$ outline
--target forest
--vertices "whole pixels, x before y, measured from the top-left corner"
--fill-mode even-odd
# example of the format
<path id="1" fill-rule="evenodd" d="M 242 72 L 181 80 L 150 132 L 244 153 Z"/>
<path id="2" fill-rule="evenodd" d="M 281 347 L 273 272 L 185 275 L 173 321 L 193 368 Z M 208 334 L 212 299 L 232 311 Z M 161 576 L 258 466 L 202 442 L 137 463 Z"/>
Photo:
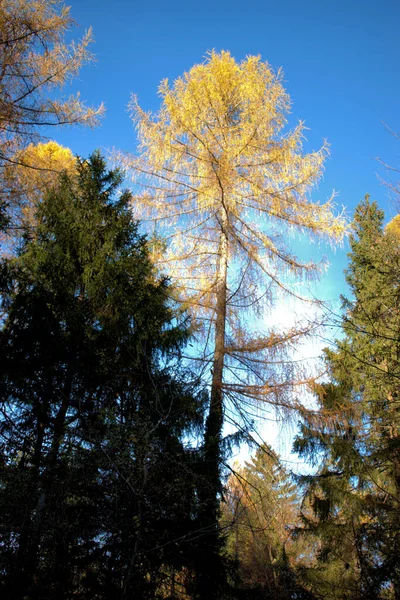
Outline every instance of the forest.
<path id="1" fill-rule="evenodd" d="M 173 82 L 160 82 L 158 111 L 146 111 L 134 95 L 128 108 L 138 140 L 134 151 L 95 149 L 85 157 L 53 140 L 60 127 L 74 125 L 77 135 L 104 120 L 104 105 L 88 107 L 78 95 L 63 96 L 60 92 L 93 59 L 91 30 L 79 41 L 69 41 L 75 25 L 70 10 L 58 0 L 1 0 L 0 9 L 0 597 L 9 600 L 400 600 L 400 214 L 389 219 L 377 202 L 366 195 L 350 217 L 336 206 L 334 194 L 323 203 L 311 200 L 330 152 L 325 141 L 317 151 L 305 152 L 305 123 L 287 127 L 291 104 L 281 72 L 252 54 L 238 62 L 229 51 L 213 51 Z M 307 285 L 320 277 L 326 266 L 316 249 L 311 258 L 301 249 L 311 241 L 336 246 L 347 243 L 346 291 L 336 312 L 319 298 L 307 296 Z M 293 449 L 304 468 L 293 472 L 270 442 L 255 435 L 255 417 L 262 414 L 296 425 Z M 298 359 L 302 346 L 335 329 L 316 366 Z M 305 306 L 288 328 L 264 318 L 277 306 L 292 306 Z M 234 462 L 234 450 L 249 444 L 248 460 Z M 400 204 L 400 188 L 393 182 L 392 195 Z"/>

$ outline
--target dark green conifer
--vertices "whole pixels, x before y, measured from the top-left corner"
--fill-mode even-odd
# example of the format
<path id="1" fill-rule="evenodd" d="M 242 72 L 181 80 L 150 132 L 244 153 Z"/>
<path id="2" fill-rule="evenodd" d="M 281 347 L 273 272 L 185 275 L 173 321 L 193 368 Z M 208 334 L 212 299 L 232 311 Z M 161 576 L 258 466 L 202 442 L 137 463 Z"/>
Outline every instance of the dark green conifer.
<path id="1" fill-rule="evenodd" d="M 400 446 L 400 312 L 400 240 L 396 232 L 383 227 L 384 213 L 367 198 L 357 208 L 354 219 L 349 266 L 345 274 L 353 297 L 343 300 L 343 311 L 341 319 L 344 335 L 333 350 L 327 350 L 324 355 L 331 382 L 315 386 L 320 412 L 303 417 L 301 434 L 295 442 L 295 450 L 320 465 L 317 474 L 302 479 L 307 488 L 309 510 L 303 513 L 306 529 L 317 536 L 321 543 L 319 568 L 308 574 L 324 598 L 400 598 Z"/>
<path id="2" fill-rule="evenodd" d="M 185 449 L 186 434 L 201 423 L 202 397 L 186 383 L 175 357 L 189 334 L 183 318 L 170 304 L 167 281 L 156 277 L 145 242 L 129 212 L 130 193 L 118 191 L 122 179 L 119 171 L 108 171 L 99 153 L 86 160 L 78 161 L 77 174 L 63 175 L 59 187 L 42 200 L 33 237 L 25 237 L 17 257 L 1 261 L 0 285 L 3 316 L 0 333 L 0 441 L 3 458 L 0 467 L 1 542 L 0 547 L 0 591 L 2 598 L 78 599 L 154 598 L 166 574 L 172 569 L 182 570 L 191 551 L 191 532 L 195 527 L 195 453 Z"/>

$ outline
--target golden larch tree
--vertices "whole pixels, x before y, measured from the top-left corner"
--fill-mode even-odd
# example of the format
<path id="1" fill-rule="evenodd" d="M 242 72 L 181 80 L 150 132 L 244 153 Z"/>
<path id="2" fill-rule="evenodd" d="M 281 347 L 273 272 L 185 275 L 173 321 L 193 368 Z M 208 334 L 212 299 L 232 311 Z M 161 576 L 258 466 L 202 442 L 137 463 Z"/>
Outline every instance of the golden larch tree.
<path id="1" fill-rule="evenodd" d="M 326 143 L 319 151 L 303 154 L 304 125 L 300 122 L 293 130 L 284 132 L 291 101 L 282 84 L 282 73 L 275 71 L 258 57 L 251 56 L 239 63 L 226 51 L 210 53 L 204 63 L 195 66 L 171 85 L 165 79 L 158 88 L 162 101 L 160 111 L 154 115 L 141 109 L 136 98 L 132 98 L 131 109 L 139 140 L 139 156 L 125 157 L 124 162 L 132 170 L 136 184 L 142 188 L 135 196 L 132 208 L 139 219 L 153 223 L 156 236 L 163 236 L 165 246 L 155 246 L 155 257 L 173 280 L 181 299 L 190 310 L 195 328 L 202 331 L 204 340 L 201 363 L 209 366 L 211 374 L 210 406 L 206 427 L 204 447 L 209 496 L 205 500 L 205 526 L 216 533 L 220 476 L 222 430 L 227 401 L 232 400 L 239 412 L 248 401 L 259 400 L 287 408 L 294 406 L 293 389 L 299 378 L 280 357 L 310 329 L 301 324 L 286 331 L 252 331 L 250 314 L 262 315 L 266 307 L 283 294 L 294 295 L 293 280 L 311 277 L 319 271 L 315 262 L 303 262 L 290 251 L 288 236 L 291 232 L 340 241 L 347 227 L 342 216 L 335 216 L 332 198 L 321 204 L 311 202 L 309 192 L 321 176 L 327 152 Z M 208 593 L 214 598 L 210 576 Z"/>
<path id="2" fill-rule="evenodd" d="M 62 96 L 59 92 L 69 81 L 75 77 L 83 65 L 93 60 L 93 56 L 87 49 L 93 37 L 90 28 L 80 42 L 65 43 L 65 36 L 74 23 L 69 10 L 60 0 L 1 0 L 0 5 L 0 177 L 3 179 L 3 172 L 7 165 L 15 163 L 21 149 L 30 143 L 38 143 L 42 138 L 44 128 L 56 125 L 77 124 L 96 125 L 103 111 L 103 105 L 96 108 L 86 107 L 78 95 Z M 0 208 L 4 212 L 8 191 L 2 180 Z"/>
<path id="3" fill-rule="evenodd" d="M 13 163 L 8 163 L 4 171 L 4 181 L 6 185 L 10 207 L 11 226 L 9 228 L 13 237 L 18 230 L 27 232 L 27 229 L 34 229 L 36 222 L 36 212 L 44 195 L 59 182 L 61 172 L 65 171 L 71 174 L 75 170 L 77 161 L 71 150 L 54 141 L 50 141 L 45 143 L 31 144 L 13 156 Z"/>

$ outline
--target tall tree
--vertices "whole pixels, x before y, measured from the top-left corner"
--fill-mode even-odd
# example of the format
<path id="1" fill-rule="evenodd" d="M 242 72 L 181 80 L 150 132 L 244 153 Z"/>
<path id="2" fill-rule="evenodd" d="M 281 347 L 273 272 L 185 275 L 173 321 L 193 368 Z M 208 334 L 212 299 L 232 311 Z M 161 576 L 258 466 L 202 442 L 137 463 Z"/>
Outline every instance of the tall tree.
<path id="1" fill-rule="evenodd" d="M 400 242 L 397 218 L 384 229 L 384 214 L 375 203 L 366 198 L 356 209 L 346 278 L 353 296 L 351 300 L 343 299 L 343 314 L 341 319 L 344 335 L 333 350 L 326 351 L 326 363 L 332 381 L 316 387 L 320 408 L 319 413 L 305 417 L 296 449 L 320 464 L 318 475 L 305 478 L 314 515 L 306 519 L 308 529 L 321 536 L 322 547 L 320 568 L 327 598 L 399 598 L 400 590 L 398 554 L 400 539 L 400 505 L 399 334 L 400 328 L 399 307 Z"/>
<path id="2" fill-rule="evenodd" d="M 82 124 L 95 125 L 104 108 L 87 108 L 77 96 L 63 97 L 56 98 L 55 90 L 62 87 L 77 74 L 81 66 L 93 59 L 88 49 L 92 37 L 90 29 L 80 43 L 65 43 L 65 36 L 74 23 L 69 10 L 60 0 L 2 0 L 0 8 L 0 178 L 6 165 L 21 161 L 15 154 L 26 144 L 39 141 L 44 127 L 67 124 Z M 5 220 L 4 211 L 9 201 L 7 186 L 2 182 L 0 199 L 1 219 Z"/>
<path id="3" fill-rule="evenodd" d="M 141 156 L 126 159 L 144 193 L 134 197 L 133 210 L 155 224 L 155 232 L 163 233 L 168 241 L 159 254 L 159 264 L 166 269 L 180 288 L 181 297 L 196 318 L 205 340 L 201 356 L 202 368 L 210 368 L 211 396 L 204 443 L 205 462 L 209 493 L 203 498 L 205 527 L 210 533 L 209 546 L 216 545 L 219 502 L 222 428 L 229 401 L 241 412 L 248 402 L 256 400 L 287 408 L 294 404 L 291 392 L 298 379 L 292 368 L 279 360 L 288 348 L 310 329 L 300 323 L 289 331 L 251 331 L 251 315 L 259 315 L 283 295 L 295 295 L 293 282 L 300 277 L 312 277 L 319 269 L 314 262 L 303 262 L 290 252 L 287 232 L 292 231 L 339 240 L 344 232 L 344 220 L 339 216 L 334 216 L 332 199 L 324 204 L 310 203 L 309 192 L 321 175 L 327 151 L 325 144 L 319 151 L 308 154 L 301 152 L 304 126 L 301 122 L 293 131 L 282 132 L 291 101 L 283 88 L 281 72 L 276 73 L 258 57 L 249 57 L 238 65 L 228 52 L 212 52 L 204 64 L 196 65 L 170 87 L 165 80 L 159 88 L 162 104 L 160 111 L 154 116 L 142 110 L 134 97 L 131 108 L 138 132 Z M 210 564 L 202 597 L 215 598 L 216 589 Z"/>
<path id="4" fill-rule="evenodd" d="M 1 597 L 18 600 L 28 597 L 49 598 L 128 598 L 135 592 L 142 598 L 153 598 L 168 568 L 189 568 L 196 508 L 194 466 L 196 453 L 186 451 L 185 438 L 193 427 L 200 426 L 203 396 L 194 394 L 177 367 L 176 354 L 189 335 L 181 314 L 170 305 L 166 279 L 156 279 L 144 238 L 139 235 L 129 210 L 130 193 L 117 194 L 122 174 L 106 170 L 104 160 L 96 154 L 86 161 L 77 161 L 76 170 L 62 176 L 61 181 L 39 204 L 35 236 L 27 235 L 18 255 L 1 262 L 1 304 L 3 312 L 0 334 L 0 392 L 1 396 L 0 441 L 2 451 L 0 496 L 2 541 L 0 547 Z M 186 563 L 182 548 L 189 554 Z"/>

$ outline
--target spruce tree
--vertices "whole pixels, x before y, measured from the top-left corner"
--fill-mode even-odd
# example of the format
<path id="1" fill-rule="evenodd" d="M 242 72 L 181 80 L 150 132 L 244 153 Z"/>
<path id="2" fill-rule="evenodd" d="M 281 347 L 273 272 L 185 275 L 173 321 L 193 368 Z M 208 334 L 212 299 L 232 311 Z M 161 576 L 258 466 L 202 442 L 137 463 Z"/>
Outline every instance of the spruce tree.
<path id="1" fill-rule="evenodd" d="M 296 571 L 303 564 L 308 564 L 308 556 L 311 550 L 301 538 L 295 539 L 292 534 L 298 522 L 298 513 L 300 505 L 300 498 L 293 480 L 273 450 L 264 443 L 243 467 L 234 470 L 229 478 L 225 496 L 226 502 L 222 507 L 221 527 L 227 532 L 227 549 L 232 560 L 236 561 L 236 581 L 237 593 L 250 600 L 289 599 L 310 600 L 314 597 L 299 583 Z"/>
<path id="2" fill-rule="evenodd" d="M 0 333 L 0 392 L 1 396 L 0 441 L 2 451 L 0 497 L 2 541 L 0 548 L 1 593 L 4 598 L 128 598 L 134 593 L 143 598 L 154 598 L 168 570 L 185 568 L 184 547 L 190 560 L 190 533 L 195 526 L 195 498 L 194 453 L 185 450 L 185 434 L 200 424 L 203 398 L 186 383 L 175 357 L 189 334 L 184 318 L 170 303 L 168 281 L 156 277 L 149 257 L 145 238 L 139 235 L 129 209 L 130 193 L 118 191 L 122 177 L 118 171 L 108 171 L 99 153 L 78 162 L 76 173 L 63 173 L 59 185 L 44 198 L 39 207 L 34 237 L 28 232 L 16 257 L 2 260 L 0 284 L 3 315 Z"/>
<path id="3" fill-rule="evenodd" d="M 321 544 L 319 572 L 314 572 L 315 587 L 324 589 L 324 598 L 400 598 L 400 567 L 398 559 L 400 551 L 400 451 L 399 382 L 400 372 L 399 349 L 400 317 L 399 313 L 400 241 L 395 227 L 384 228 L 384 215 L 375 202 L 371 202 L 367 197 L 356 209 L 346 278 L 352 293 L 351 299 L 343 299 L 343 310 L 341 319 L 344 335 L 333 350 L 327 350 L 324 355 L 331 381 L 315 387 L 320 411 L 304 417 L 301 434 L 295 442 L 296 450 L 319 465 L 318 474 L 302 479 L 308 488 L 309 505 L 313 511 L 303 514 L 307 529 L 319 537 Z"/>

